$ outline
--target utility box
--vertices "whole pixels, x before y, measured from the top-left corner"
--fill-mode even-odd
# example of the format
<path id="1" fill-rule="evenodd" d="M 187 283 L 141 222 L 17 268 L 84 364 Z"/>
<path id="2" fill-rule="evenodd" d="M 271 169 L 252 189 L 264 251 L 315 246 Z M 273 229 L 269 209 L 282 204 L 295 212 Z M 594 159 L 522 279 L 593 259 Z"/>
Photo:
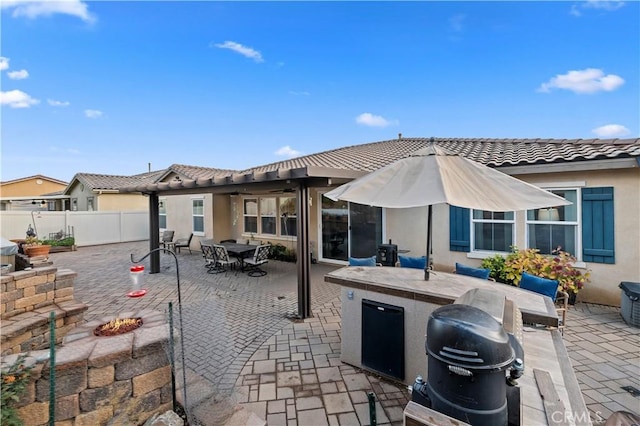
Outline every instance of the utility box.
<path id="1" fill-rule="evenodd" d="M 395 266 L 397 259 L 397 245 L 389 243 L 391 244 L 383 244 L 379 245 L 377 251 L 376 262 L 384 266 Z"/>
<path id="2" fill-rule="evenodd" d="M 626 323 L 635 327 L 640 327 L 640 283 L 636 282 L 621 282 L 619 286 L 621 289 L 621 315 Z"/>

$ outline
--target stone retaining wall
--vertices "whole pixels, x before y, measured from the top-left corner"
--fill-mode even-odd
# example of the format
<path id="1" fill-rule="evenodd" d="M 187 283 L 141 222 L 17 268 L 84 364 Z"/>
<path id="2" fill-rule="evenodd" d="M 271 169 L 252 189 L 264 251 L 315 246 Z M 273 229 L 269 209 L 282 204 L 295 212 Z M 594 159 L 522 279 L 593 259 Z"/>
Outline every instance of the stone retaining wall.
<path id="1" fill-rule="evenodd" d="M 56 343 L 60 343 L 65 335 L 77 325 L 83 321 L 83 316 L 87 306 L 74 300 L 73 287 L 76 273 L 70 270 L 49 266 L 38 268 L 8 273 L 0 277 L 1 292 L 0 303 L 0 335 L 1 355 L 22 352 L 49 347 L 49 316 L 51 312 L 55 313 Z"/>
<path id="2" fill-rule="evenodd" d="M 168 326 L 162 313 L 149 310 L 120 314 L 119 318 L 142 317 L 144 323 L 142 327 L 126 334 L 110 337 L 95 337 L 92 329 L 103 323 L 110 321 L 113 317 L 90 322 L 76 328 L 66 336 L 61 347 L 56 349 L 55 382 L 55 422 L 59 426 L 133 425 L 142 424 L 154 414 L 172 409 L 171 372 L 166 350 L 168 339 Z M 27 391 L 18 404 L 18 413 L 25 425 L 44 425 L 48 423 L 49 409 L 49 373 L 48 351 L 36 351 L 29 354 L 29 361 L 36 364 Z M 17 354 L 3 357 L 3 364 L 10 364 L 17 358 Z"/>

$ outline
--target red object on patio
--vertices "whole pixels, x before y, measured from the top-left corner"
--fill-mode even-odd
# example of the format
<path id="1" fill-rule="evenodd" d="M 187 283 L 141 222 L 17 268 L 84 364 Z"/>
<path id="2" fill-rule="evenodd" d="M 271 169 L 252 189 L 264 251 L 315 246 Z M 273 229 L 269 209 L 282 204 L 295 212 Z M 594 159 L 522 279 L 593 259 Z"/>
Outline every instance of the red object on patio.
<path id="1" fill-rule="evenodd" d="M 143 283 L 144 279 L 144 265 L 135 265 L 130 267 L 130 277 L 132 286 L 131 291 L 127 293 L 127 297 L 135 298 L 144 296 L 147 292 L 147 290 L 142 288 Z"/>

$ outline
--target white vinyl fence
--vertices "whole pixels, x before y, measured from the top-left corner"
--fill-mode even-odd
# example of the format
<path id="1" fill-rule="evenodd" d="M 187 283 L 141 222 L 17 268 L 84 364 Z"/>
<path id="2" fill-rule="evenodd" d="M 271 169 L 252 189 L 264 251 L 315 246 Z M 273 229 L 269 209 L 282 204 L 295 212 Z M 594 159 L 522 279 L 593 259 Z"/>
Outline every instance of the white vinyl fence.
<path id="1" fill-rule="evenodd" d="M 18 239 L 26 237 L 26 231 L 29 225 L 34 227 L 40 239 L 47 239 L 50 233 L 73 231 L 77 246 L 84 246 L 145 240 L 149 240 L 149 213 L 145 211 L 45 211 L 38 212 L 10 211 L 1 211 L 0 216 L 0 236 L 9 239 Z"/>

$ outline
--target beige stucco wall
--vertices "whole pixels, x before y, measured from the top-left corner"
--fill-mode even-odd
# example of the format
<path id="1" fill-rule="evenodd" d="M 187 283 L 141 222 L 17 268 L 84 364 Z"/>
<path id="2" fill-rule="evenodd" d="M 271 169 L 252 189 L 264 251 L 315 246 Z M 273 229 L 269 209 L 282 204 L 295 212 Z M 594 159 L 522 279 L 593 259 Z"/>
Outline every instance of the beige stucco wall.
<path id="1" fill-rule="evenodd" d="M 0 197 L 36 196 L 62 191 L 66 188 L 66 185 L 53 182 L 44 178 L 33 178 L 22 181 L 0 185 Z M 41 180 L 40 184 L 36 183 Z"/>
<path id="2" fill-rule="evenodd" d="M 582 301 L 616 306 L 620 304 L 620 290 L 618 286 L 621 281 L 640 281 L 640 169 L 611 170 L 516 176 L 520 179 L 540 185 L 546 183 L 584 183 L 586 187 L 597 187 L 614 186 L 615 252 L 616 264 L 585 263 L 585 268 L 591 270 L 591 280 L 579 294 L 578 298 Z M 426 251 L 426 208 L 401 209 L 387 209 L 387 236 L 401 248 L 410 249 L 413 256 L 423 256 Z M 479 266 L 482 259 L 472 253 L 449 252 L 449 207 L 445 205 L 434 206 L 433 239 L 434 262 L 437 269 L 451 271 L 457 261 L 472 266 Z M 525 222 L 524 212 L 517 212 L 516 217 L 516 247 L 526 247 Z"/>
<path id="3" fill-rule="evenodd" d="M 191 243 L 192 248 L 199 248 L 200 239 L 207 239 L 216 238 L 214 234 L 213 215 L 213 198 L 212 194 L 196 194 L 194 195 L 180 195 L 161 197 L 159 199 L 166 203 L 167 225 L 166 229 L 175 230 L 174 239 L 187 238 L 193 231 L 192 200 L 200 198 L 204 200 L 204 235 L 199 235 L 195 233 Z"/>
<path id="4" fill-rule="evenodd" d="M 101 194 L 94 194 L 98 203 L 93 207 L 99 211 L 112 211 L 116 210 L 133 211 L 141 210 L 148 211 L 149 205 L 149 198 L 150 197 L 138 194 L 118 194 L 105 193 Z"/>

